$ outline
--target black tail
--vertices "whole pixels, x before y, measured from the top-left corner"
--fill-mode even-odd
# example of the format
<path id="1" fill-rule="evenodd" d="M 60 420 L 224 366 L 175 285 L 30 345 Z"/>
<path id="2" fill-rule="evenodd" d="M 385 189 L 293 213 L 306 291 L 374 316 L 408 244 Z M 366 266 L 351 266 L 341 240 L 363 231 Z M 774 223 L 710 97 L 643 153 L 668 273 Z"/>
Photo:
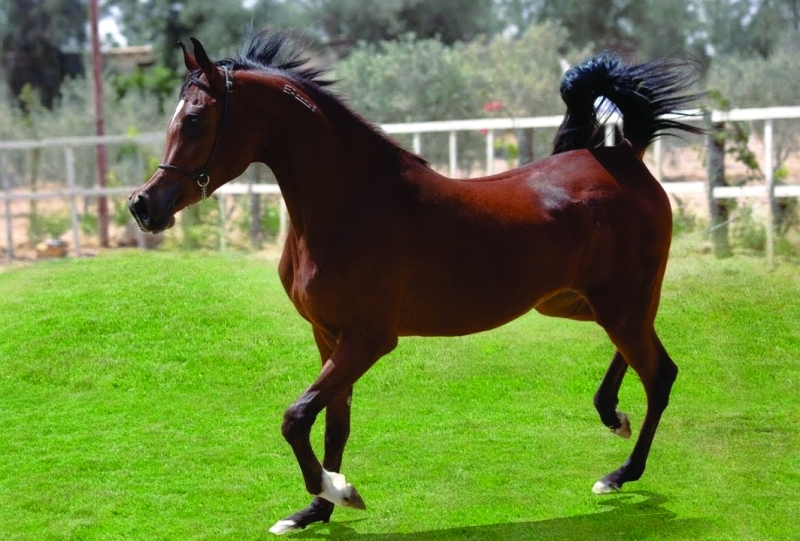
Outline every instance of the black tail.
<path id="1" fill-rule="evenodd" d="M 611 102 L 619 111 L 623 118 L 622 136 L 629 141 L 637 153 L 642 153 L 652 141 L 668 130 L 680 130 L 692 133 L 703 133 L 703 129 L 675 120 L 663 117 L 674 113 L 703 94 L 684 94 L 697 80 L 697 70 L 693 69 L 690 62 L 676 59 L 662 59 L 638 65 L 626 66 L 617 55 L 605 52 L 571 69 L 565 74 L 560 87 L 561 96 L 567 107 L 567 112 L 554 141 L 554 154 L 571 150 L 590 148 L 602 144 L 605 134 L 597 116 L 602 116 L 603 100 L 598 103 L 598 98 L 602 97 Z"/>

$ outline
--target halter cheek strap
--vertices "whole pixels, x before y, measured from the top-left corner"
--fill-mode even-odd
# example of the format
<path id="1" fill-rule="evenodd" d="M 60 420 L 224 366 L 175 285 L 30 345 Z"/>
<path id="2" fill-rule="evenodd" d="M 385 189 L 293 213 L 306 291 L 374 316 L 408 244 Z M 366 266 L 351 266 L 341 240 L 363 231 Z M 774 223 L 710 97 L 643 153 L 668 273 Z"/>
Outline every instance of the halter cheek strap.
<path id="1" fill-rule="evenodd" d="M 218 142 L 221 131 L 227 123 L 229 115 L 230 105 L 230 96 L 232 92 L 232 84 L 228 67 L 222 66 L 225 78 L 225 99 L 222 119 L 215 135 L 209 155 L 204 165 L 197 169 L 193 170 L 166 163 L 158 164 L 160 169 L 176 171 L 188 176 L 196 181 L 201 191 L 201 200 L 207 199 L 207 189 L 210 179 L 208 173 Z"/>

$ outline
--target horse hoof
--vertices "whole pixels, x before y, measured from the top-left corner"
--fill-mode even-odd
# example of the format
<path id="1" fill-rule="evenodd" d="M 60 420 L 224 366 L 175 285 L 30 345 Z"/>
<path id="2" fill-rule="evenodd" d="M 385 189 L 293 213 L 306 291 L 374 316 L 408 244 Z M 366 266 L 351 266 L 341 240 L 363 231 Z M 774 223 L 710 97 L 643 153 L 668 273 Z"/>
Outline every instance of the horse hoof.
<path id="1" fill-rule="evenodd" d="M 276 535 L 282 535 L 290 531 L 301 529 L 299 525 L 295 521 L 291 520 L 280 520 L 272 526 L 268 531 Z"/>
<path id="2" fill-rule="evenodd" d="M 606 481 L 602 479 L 594 484 L 592 491 L 594 494 L 599 495 L 614 493 L 620 491 L 620 487 L 614 483 Z"/>
<path id="3" fill-rule="evenodd" d="M 611 428 L 611 432 L 620 437 L 627 439 L 631 438 L 632 432 L 629 418 L 625 413 L 617 411 L 617 416 L 620 422 L 621 422 L 621 426 L 617 428 Z"/>
<path id="4" fill-rule="evenodd" d="M 323 476 L 322 483 L 323 489 L 319 496 L 339 506 L 362 510 L 366 510 L 365 503 L 360 495 L 353 486 L 345 481 L 345 477 L 341 474 L 334 472 L 329 472 L 323 469 Z"/>
<path id="5" fill-rule="evenodd" d="M 352 485 L 348 484 L 346 488 L 346 497 L 345 495 L 343 506 L 364 511 L 366 510 L 365 503 L 360 495 Z"/>

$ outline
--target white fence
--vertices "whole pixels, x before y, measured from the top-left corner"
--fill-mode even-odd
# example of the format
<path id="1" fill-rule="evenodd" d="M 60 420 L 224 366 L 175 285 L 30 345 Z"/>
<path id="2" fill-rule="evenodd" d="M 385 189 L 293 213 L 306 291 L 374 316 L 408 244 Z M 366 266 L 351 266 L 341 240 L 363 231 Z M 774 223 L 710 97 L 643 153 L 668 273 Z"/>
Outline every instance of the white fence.
<path id="1" fill-rule="evenodd" d="M 76 185 L 75 162 L 74 153 L 76 148 L 101 144 L 110 145 L 127 143 L 150 144 L 164 141 L 164 134 L 143 134 L 130 136 L 80 137 L 54 138 L 37 140 L 0 142 L 0 186 L 6 225 L 5 247 L 8 258 L 13 258 L 14 246 L 11 203 L 17 200 L 38 200 L 55 198 L 68 201 L 72 226 L 73 248 L 76 254 L 81 254 L 77 198 L 90 197 L 124 197 L 136 189 L 134 185 L 109 188 L 81 188 Z M 800 197 L 800 185 L 773 185 L 773 125 L 776 120 L 800 118 L 800 107 L 775 107 L 710 112 L 712 122 L 740 122 L 763 121 L 764 169 L 764 185 L 715 187 L 709 195 L 707 182 L 670 182 L 662 184 L 667 192 L 674 194 L 705 194 L 715 198 L 759 198 L 768 202 L 769 224 L 773 223 L 772 213 L 774 197 Z M 495 134 L 499 131 L 526 129 L 556 129 L 563 120 L 562 115 L 525 118 L 502 118 L 396 124 L 384 124 L 382 129 L 390 134 L 412 134 L 412 150 L 423 156 L 422 135 L 432 133 L 447 133 L 449 137 L 448 163 L 450 176 L 455 177 L 457 173 L 458 154 L 457 133 L 464 131 L 481 131 L 485 133 L 486 155 L 485 171 L 487 175 L 494 173 Z M 35 149 L 63 148 L 66 188 L 57 190 L 20 193 L 13 190 L 7 176 L 7 152 Z M 268 194 L 279 195 L 279 188 L 273 184 L 246 184 L 234 181 L 216 190 L 218 195 Z M 658 139 L 653 146 L 654 175 L 662 181 L 663 143 Z M 767 256 L 772 260 L 773 228 L 767 227 Z M 695 115 L 692 120 L 700 123 L 703 119 L 699 110 L 683 112 L 681 119 L 686 120 L 685 114 Z M 281 233 L 285 232 L 287 225 L 286 213 L 281 214 Z M 619 119 L 612 119 L 606 127 L 608 134 L 613 133 L 614 123 Z"/>

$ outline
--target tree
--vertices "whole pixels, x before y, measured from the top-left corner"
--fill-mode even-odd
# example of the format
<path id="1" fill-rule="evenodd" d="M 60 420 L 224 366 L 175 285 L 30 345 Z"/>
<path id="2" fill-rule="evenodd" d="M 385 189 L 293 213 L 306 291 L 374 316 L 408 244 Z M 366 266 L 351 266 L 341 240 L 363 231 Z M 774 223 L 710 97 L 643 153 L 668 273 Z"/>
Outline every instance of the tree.
<path id="1" fill-rule="evenodd" d="M 204 40 L 219 56 L 230 56 L 237 50 L 249 28 L 253 15 L 253 11 L 243 7 L 241 0 L 198 0 L 191 2 L 178 2 L 171 0 L 108 0 L 104 6 L 104 12 L 115 19 L 122 34 L 130 45 L 153 45 L 157 55 L 158 63 L 176 73 L 183 70 L 181 58 L 176 49 L 178 42 L 196 36 Z"/>
<path id="2" fill-rule="evenodd" d="M 746 1 L 694 0 L 693 4 L 700 20 L 704 21 L 697 41 L 703 44 L 710 56 L 737 54 L 743 56 L 756 56 L 767 59 L 786 39 L 790 33 L 796 34 L 796 27 L 793 22 L 799 17 L 798 4 L 795 0 L 750 0 Z"/>
<path id="3" fill-rule="evenodd" d="M 493 0 L 439 0 L 435 2 L 424 0 L 386 0 L 370 3 L 368 10 L 362 0 L 303 0 L 299 6 L 300 15 L 306 22 L 306 26 L 314 30 L 324 42 L 337 46 L 344 55 L 359 41 L 374 43 L 398 40 L 411 33 L 418 39 L 435 38 L 448 45 L 460 41 L 467 41 L 479 35 L 493 33 L 497 28 Z"/>
<path id="4" fill-rule="evenodd" d="M 571 48 L 566 30 L 553 23 L 532 25 L 517 39 L 511 40 L 502 36 L 449 46 L 436 39 L 416 40 L 410 37 L 397 41 L 374 45 L 363 43 L 355 47 L 350 56 L 336 64 L 334 76 L 339 80 L 338 89 L 355 110 L 374 122 L 401 122 L 473 118 L 484 114 L 484 105 L 489 101 L 502 104 L 501 114 L 505 116 L 528 116 L 560 113 L 565 109 L 557 91 L 563 74 L 562 61 L 575 62 L 588 56 L 588 50 L 577 51 Z M 469 167 L 470 160 L 483 158 L 486 143 L 479 134 L 459 134 L 461 167 Z M 447 141 L 430 135 L 423 143 L 425 156 L 435 162 L 447 160 Z M 553 133 L 542 133 L 543 143 L 548 145 Z"/>
<path id="5" fill-rule="evenodd" d="M 566 28 L 575 47 L 591 46 L 596 50 L 610 49 L 631 53 L 644 60 L 686 50 L 687 42 L 687 29 L 691 28 L 695 14 L 690 8 L 690 0 L 598 0 L 592 3 L 579 0 L 498 0 L 498 9 L 503 23 L 514 30 L 521 31 L 532 22 L 553 21 Z"/>
<path id="6" fill-rule="evenodd" d="M 0 29 L 0 57 L 11 92 L 22 108 L 26 107 L 25 101 L 19 99 L 24 87 L 28 85 L 35 90 L 44 106 L 51 109 L 64 79 L 84 72 L 82 55 L 87 39 L 86 32 L 87 4 L 81 0 L 7 0 L 0 8 L 0 20 L 7 21 Z"/>

